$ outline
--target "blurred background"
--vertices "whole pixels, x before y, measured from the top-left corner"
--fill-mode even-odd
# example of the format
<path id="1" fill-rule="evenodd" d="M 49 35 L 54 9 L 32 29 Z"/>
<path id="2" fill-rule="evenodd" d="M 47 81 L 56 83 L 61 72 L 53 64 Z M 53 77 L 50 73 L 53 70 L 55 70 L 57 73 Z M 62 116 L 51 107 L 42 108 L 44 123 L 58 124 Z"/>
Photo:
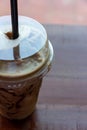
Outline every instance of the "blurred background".
<path id="1" fill-rule="evenodd" d="M 18 0 L 19 14 L 21 15 L 25 15 L 33 18 L 37 20 L 42 23 L 60 24 L 75 24 L 86 25 L 87 23 L 87 0 Z M 10 14 L 10 0 L 1 0 L 0 7 L 0 16 L 2 15 L 6 15 Z"/>

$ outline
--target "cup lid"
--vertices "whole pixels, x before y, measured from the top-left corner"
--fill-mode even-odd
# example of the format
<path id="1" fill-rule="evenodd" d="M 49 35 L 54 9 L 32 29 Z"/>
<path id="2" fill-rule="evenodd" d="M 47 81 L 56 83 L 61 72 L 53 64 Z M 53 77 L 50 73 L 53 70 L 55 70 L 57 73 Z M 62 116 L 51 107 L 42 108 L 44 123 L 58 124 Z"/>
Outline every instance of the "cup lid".
<path id="1" fill-rule="evenodd" d="M 12 32 L 11 25 L 11 17 L 9 16 L 3 16 L 1 17 L 0 18 L 0 60 L 15 60 L 14 55 L 14 48 L 18 47 L 19 48 L 18 52 L 19 50 L 19 58 L 22 59 L 27 58 L 35 54 L 39 51 L 45 46 L 47 39 L 47 35 L 45 30 L 43 26 L 38 22 L 31 18 L 30 18 L 23 16 L 19 16 L 19 37 L 17 39 L 13 40 L 8 38 L 5 33 L 10 32 Z"/>

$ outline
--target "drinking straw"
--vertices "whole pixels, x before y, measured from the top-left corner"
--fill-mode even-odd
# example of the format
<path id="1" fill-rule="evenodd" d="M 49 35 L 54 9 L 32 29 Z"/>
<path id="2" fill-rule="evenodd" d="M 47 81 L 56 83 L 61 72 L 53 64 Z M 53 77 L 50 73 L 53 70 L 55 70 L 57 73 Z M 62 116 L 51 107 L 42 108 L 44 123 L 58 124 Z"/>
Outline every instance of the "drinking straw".
<path id="1" fill-rule="evenodd" d="M 18 38 L 19 34 L 18 25 L 18 11 L 17 0 L 10 0 L 11 9 L 11 13 L 12 27 L 12 38 L 14 39 Z M 20 58 L 20 53 L 19 49 L 20 51 L 19 45 L 13 48 L 14 55 L 14 58 L 15 60 L 19 60 Z"/>
<path id="2" fill-rule="evenodd" d="M 12 35 L 13 39 L 14 39 L 18 38 L 19 34 L 18 29 L 18 13 L 17 0 L 10 0 L 11 8 L 11 13 L 12 27 L 12 31 L 13 37 Z"/>

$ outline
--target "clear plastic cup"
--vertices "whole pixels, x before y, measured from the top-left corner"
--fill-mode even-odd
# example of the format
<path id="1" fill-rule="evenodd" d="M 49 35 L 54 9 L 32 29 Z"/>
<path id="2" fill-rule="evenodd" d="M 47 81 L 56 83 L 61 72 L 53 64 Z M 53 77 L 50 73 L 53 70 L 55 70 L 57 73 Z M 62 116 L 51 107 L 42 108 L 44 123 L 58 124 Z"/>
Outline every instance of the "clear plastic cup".
<path id="1" fill-rule="evenodd" d="M 19 28 L 21 28 L 21 25 L 27 25 L 24 30 L 29 29 L 29 35 L 28 35 L 23 32 L 25 36 L 16 40 L 15 41 L 15 43 L 13 43 L 14 45 L 10 46 L 10 41 L 11 40 L 11 42 L 14 42 L 12 39 L 8 39 L 9 43 L 7 42 L 9 45 L 6 50 L 5 46 L 1 45 L 3 46 L 0 48 L 0 95 L 0 114 L 10 119 L 23 119 L 30 115 L 35 109 L 38 97 L 39 92 L 42 82 L 43 78 L 47 73 L 50 70 L 53 57 L 53 48 L 50 42 L 47 38 L 47 35 L 45 30 L 43 26 L 39 23 L 33 19 L 27 17 L 21 16 L 19 18 Z M 10 16 L 4 16 L 0 18 L 0 26 L 1 32 L 7 35 L 7 32 L 11 32 L 10 28 L 11 24 L 11 21 Z M 16 50 L 18 45 L 19 49 L 20 57 L 18 57 L 18 59 L 14 57 L 13 52 L 14 54 L 14 47 Z M 22 35 L 22 31 L 18 34 Z M 1 39 L 1 40 L 3 44 L 3 39 Z M 1 35 L 0 37 L 5 37 Z M 19 51 L 15 52 L 15 54 Z M 34 49 L 33 47 L 34 45 Z"/>

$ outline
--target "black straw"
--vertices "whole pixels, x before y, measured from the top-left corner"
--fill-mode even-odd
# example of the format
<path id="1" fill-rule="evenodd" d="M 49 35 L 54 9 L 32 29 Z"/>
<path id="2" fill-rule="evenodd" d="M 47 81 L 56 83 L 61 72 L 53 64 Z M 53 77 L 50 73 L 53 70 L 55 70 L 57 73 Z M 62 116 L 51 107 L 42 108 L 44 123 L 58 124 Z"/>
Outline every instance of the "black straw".
<path id="1" fill-rule="evenodd" d="M 19 34 L 18 27 L 18 13 L 17 0 L 10 0 L 11 6 L 11 13 L 12 25 L 12 29 L 13 39 L 14 39 L 18 38 Z"/>
<path id="2" fill-rule="evenodd" d="M 14 39 L 18 38 L 19 34 L 18 25 L 18 11 L 17 0 L 10 0 L 11 8 L 11 13 L 12 27 L 12 38 Z M 13 48 L 14 56 L 15 61 L 16 60 L 20 59 L 20 50 L 19 45 Z"/>

